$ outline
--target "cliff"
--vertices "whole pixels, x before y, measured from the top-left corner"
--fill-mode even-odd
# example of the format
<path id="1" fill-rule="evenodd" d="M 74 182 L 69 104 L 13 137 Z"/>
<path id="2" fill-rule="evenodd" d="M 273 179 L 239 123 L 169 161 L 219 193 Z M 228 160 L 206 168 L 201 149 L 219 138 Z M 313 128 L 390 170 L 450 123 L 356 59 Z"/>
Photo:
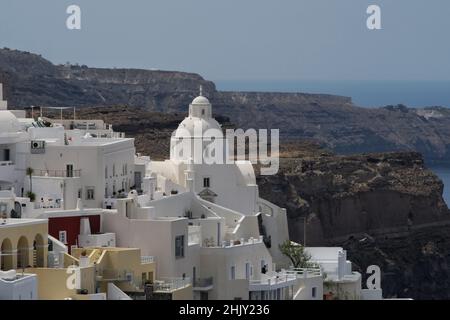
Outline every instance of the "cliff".
<path id="1" fill-rule="evenodd" d="M 349 258 L 354 264 L 354 268 L 364 274 L 367 267 L 372 264 L 380 265 L 382 272 L 382 284 L 385 297 L 411 297 L 417 299 L 450 299 L 450 241 L 447 236 L 450 229 L 450 212 L 442 198 L 443 183 L 430 171 L 426 169 L 421 155 L 415 152 L 372 154 L 345 156 L 338 156 L 310 144 L 297 144 L 289 147 L 289 152 L 282 153 L 281 168 L 277 176 L 262 176 L 258 178 L 261 196 L 279 205 L 287 208 L 288 213 L 290 238 L 296 241 L 311 246 L 342 246 L 348 250 Z"/>
<path id="2" fill-rule="evenodd" d="M 377 108 L 361 108 L 353 105 L 351 98 L 331 95 L 298 93 L 226 92 L 216 90 L 215 84 L 196 74 L 179 72 L 130 69 L 103 69 L 74 65 L 55 65 L 38 55 L 9 49 L 0 49 L 0 79 L 6 82 L 6 95 L 11 106 L 23 108 L 31 106 L 67 106 L 90 107 L 119 106 L 138 107 L 147 111 L 173 113 L 181 112 L 186 114 L 187 106 L 198 93 L 199 86 L 203 85 L 205 94 L 209 97 L 214 106 L 214 113 L 228 118 L 240 128 L 270 128 L 280 129 L 280 135 L 284 140 L 311 139 L 337 153 L 346 154 L 365 152 L 416 151 L 422 153 L 427 161 L 446 162 L 450 159 L 450 110 L 437 107 L 413 109 L 401 105 Z"/>

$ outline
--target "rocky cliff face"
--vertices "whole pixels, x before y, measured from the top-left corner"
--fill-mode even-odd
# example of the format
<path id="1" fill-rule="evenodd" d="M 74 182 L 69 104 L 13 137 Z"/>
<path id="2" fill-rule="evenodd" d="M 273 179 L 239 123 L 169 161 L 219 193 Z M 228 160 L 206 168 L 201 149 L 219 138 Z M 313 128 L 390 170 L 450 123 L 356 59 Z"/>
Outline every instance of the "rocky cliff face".
<path id="1" fill-rule="evenodd" d="M 312 246 L 342 246 L 347 249 L 355 268 L 363 274 L 369 265 L 376 264 L 382 268 L 382 282 L 385 297 L 440 298 L 450 298 L 450 257 L 448 253 L 450 249 L 450 241 L 446 236 L 450 230 L 450 212 L 442 198 L 443 183 L 430 171 L 425 168 L 421 155 L 415 152 L 371 154 L 348 156 L 337 156 L 306 144 L 307 153 L 292 155 L 292 150 L 281 162 L 281 169 L 278 175 L 258 178 L 261 196 L 279 205 L 287 208 L 288 213 L 290 237 L 295 241 Z M 297 151 L 306 145 L 296 145 Z"/>
<path id="2" fill-rule="evenodd" d="M 280 129 L 280 135 L 285 139 L 311 139 L 338 153 L 346 154 L 362 152 L 415 151 L 422 153 L 427 160 L 447 162 L 450 157 L 450 110 L 443 108 L 434 107 L 419 109 L 412 109 L 402 106 L 395 106 L 371 109 L 354 106 L 350 98 L 330 95 L 295 93 L 224 92 L 216 90 L 215 85 L 196 74 L 177 72 L 155 71 L 131 69 L 108 69 L 88 68 L 87 66 L 55 65 L 37 55 L 14 50 L 0 49 L 0 78 L 7 83 L 6 94 L 11 106 L 21 107 L 38 106 L 77 106 L 82 107 L 125 106 L 142 108 L 148 111 L 171 112 L 187 112 L 187 106 L 198 93 L 199 86 L 203 85 L 205 93 L 213 103 L 215 115 L 227 116 L 240 128 L 270 128 Z"/>

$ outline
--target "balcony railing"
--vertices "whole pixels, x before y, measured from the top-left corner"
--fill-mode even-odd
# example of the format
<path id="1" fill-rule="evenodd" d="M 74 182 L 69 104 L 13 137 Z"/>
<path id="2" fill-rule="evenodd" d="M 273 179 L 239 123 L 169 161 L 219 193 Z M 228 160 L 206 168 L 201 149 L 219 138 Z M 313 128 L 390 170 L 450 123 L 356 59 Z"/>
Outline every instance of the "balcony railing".
<path id="1" fill-rule="evenodd" d="M 153 285 L 155 293 L 156 291 L 163 292 L 171 292 L 178 289 L 188 286 L 190 283 L 190 278 L 186 277 L 187 278 L 164 278 L 160 280 L 155 281 Z"/>
<path id="2" fill-rule="evenodd" d="M 294 274 L 298 276 L 299 277 L 311 277 L 322 276 L 322 271 L 320 267 L 314 268 L 316 267 L 311 267 L 313 268 L 292 268 L 283 272 L 290 274 Z"/>
<path id="3" fill-rule="evenodd" d="M 134 275 L 133 271 L 129 270 L 106 269 L 98 269 L 96 275 L 98 278 L 99 276 L 98 281 L 117 281 L 132 282 L 134 279 Z"/>
<path id="4" fill-rule="evenodd" d="M 34 208 L 37 209 L 58 209 L 63 208 L 63 204 L 61 199 L 59 200 L 52 200 L 36 201 L 34 205 Z"/>
<path id="5" fill-rule="evenodd" d="M 141 264 L 144 264 L 151 263 L 155 262 L 154 256 L 141 256 Z"/>
<path id="6" fill-rule="evenodd" d="M 297 279 L 297 277 L 295 274 L 280 272 L 282 273 L 274 273 L 270 275 L 266 276 L 262 276 L 261 279 L 254 280 L 250 280 L 250 284 L 255 285 L 273 285 L 293 281 Z"/>
<path id="7" fill-rule="evenodd" d="M 80 177 L 81 175 L 81 169 L 75 170 L 36 170 L 36 168 L 33 172 L 34 177 L 35 176 L 50 177 Z"/>

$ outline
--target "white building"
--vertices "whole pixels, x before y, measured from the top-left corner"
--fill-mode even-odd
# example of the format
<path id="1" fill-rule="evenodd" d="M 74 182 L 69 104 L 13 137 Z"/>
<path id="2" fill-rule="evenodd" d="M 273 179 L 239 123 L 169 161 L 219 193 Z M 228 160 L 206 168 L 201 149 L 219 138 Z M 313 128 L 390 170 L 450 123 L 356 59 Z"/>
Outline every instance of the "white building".
<path id="1" fill-rule="evenodd" d="M 223 135 L 220 125 L 212 116 L 212 107 L 207 98 L 200 96 L 194 99 L 189 107 L 189 113 L 171 137 L 170 159 L 163 161 L 152 161 L 149 157 L 135 154 L 134 140 L 113 131 L 111 126 L 100 120 L 55 120 L 41 117 L 37 120 L 24 117 L 24 113 L 6 110 L 7 105 L 0 95 L 0 214 L 15 218 L 48 218 L 48 233 L 53 249 L 48 256 L 49 267 L 64 264 L 64 258 L 74 247 L 111 246 L 140 248 L 143 257 L 155 257 L 158 279 L 191 281 L 195 299 L 249 299 L 256 300 L 279 299 L 307 299 L 320 300 L 325 293 L 324 276 L 354 297 L 380 297 L 379 293 L 361 291 L 361 276 L 351 271 L 351 266 L 341 248 L 307 248 L 320 268 L 290 270 L 288 259 L 279 251 L 279 245 L 289 239 L 286 210 L 260 198 L 254 170 L 250 161 L 227 162 L 227 149 L 230 142 Z M 210 153 L 210 143 L 203 140 L 209 129 L 216 129 L 223 148 L 223 154 Z M 19 291 L 13 285 L 30 281 L 24 277 L 6 281 L 8 295 Z M 206 158 L 223 158 L 221 163 L 199 163 L 195 156 L 198 152 Z"/>
<path id="2" fill-rule="evenodd" d="M 0 271 L 0 300 L 36 300 L 38 296 L 37 287 L 37 278 L 35 274 L 24 274 L 18 273 L 14 270 L 6 271 Z"/>
<path id="3" fill-rule="evenodd" d="M 208 147 L 201 139 L 209 128 L 220 130 L 220 126 L 212 116 L 211 105 L 206 97 L 201 96 L 194 99 L 189 108 L 189 113 L 171 137 L 171 158 L 164 161 L 152 161 L 143 157 L 136 157 L 136 167 L 141 169 L 143 195 L 133 191 L 127 199 L 117 199 L 112 205 L 118 212 L 110 212 L 103 217 L 103 230 L 116 233 L 117 245 L 128 247 L 138 246 L 143 254 L 155 256 L 159 275 L 166 277 L 188 277 L 193 279 L 194 297 L 201 299 L 292 299 L 300 288 L 296 273 L 276 273 L 283 265 L 287 266 L 287 259 L 279 252 L 278 245 L 288 239 L 286 211 L 259 197 L 253 166 L 250 161 L 240 161 L 233 163 L 197 163 L 190 155 L 195 153 L 196 143 L 200 142 L 202 155 Z M 224 139 L 224 149 L 228 142 L 223 136 L 218 139 Z"/>

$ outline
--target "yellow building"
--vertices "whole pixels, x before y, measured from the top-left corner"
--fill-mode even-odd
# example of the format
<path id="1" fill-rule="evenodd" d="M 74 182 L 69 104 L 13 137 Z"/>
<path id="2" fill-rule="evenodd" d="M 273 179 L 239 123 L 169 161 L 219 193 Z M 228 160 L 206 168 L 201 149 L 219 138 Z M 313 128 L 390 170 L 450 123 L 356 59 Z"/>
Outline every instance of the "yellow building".
<path id="1" fill-rule="evenodd" d="M 6 271 L 13 269 L 18 269 L 30 267 L 47 267 L 48 237 L 48 224 L 47 219 L 0 219 L 0 270 Z"/>
<path id="2" fill-rule="evenodd" d="M 107 284 L 111 282 L 123 291 L 127 293 L 131 293 L 144 292 L 144 286 L 146 282 L 153 283 L 155 280 L 155 264 L 152 257 L 141 257 L 141 249 L 133 248 L 94 247 L 87 248 L 78 248 L 71 251 L 74 258 L 79 260 L 83 259 L 82 255 L 89 259 L 89 265 L 94 265 L 96 277 L 98 292 L 107 292 Z"/>

